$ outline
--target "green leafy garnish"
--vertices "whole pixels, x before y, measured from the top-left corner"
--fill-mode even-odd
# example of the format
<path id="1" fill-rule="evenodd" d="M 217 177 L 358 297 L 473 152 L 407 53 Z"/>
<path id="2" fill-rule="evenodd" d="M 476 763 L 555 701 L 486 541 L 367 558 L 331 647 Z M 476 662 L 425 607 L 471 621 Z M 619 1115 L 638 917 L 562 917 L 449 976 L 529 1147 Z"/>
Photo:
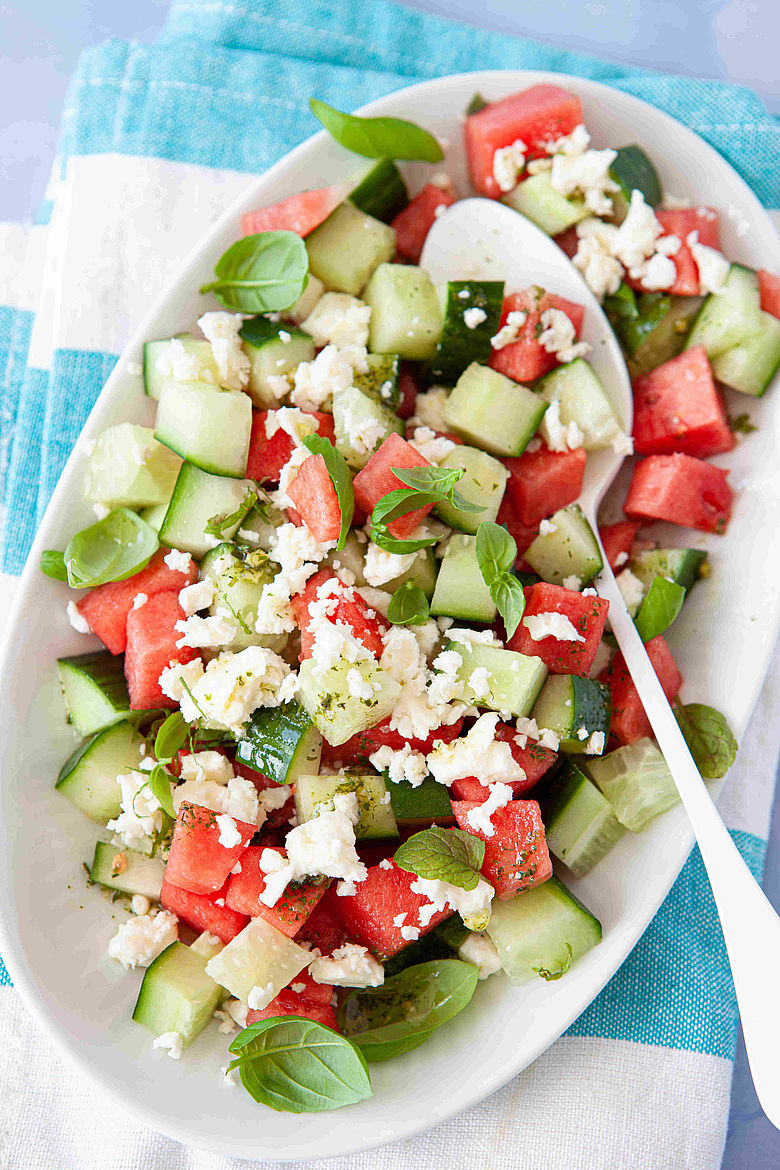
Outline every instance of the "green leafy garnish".
<path id="1" fill-rule="evenodd" d="M 367 1060 L 374 1063 L 387 1060 L 418 1047 L 426 1041 L 436 1029 L 458 1015 L 471 1001 L 478 982 L 478 970 L 474 965 L 454 959 L 441 959 L 412 966 L 387 979 L 381 987 L 358 989 L 348 996 L 339 1010 L 338 1021 L 345 1035 L 360 1049 Z"/>
<path id="2" fill-rule="evenodd" d="M 619 320 L 635 320 L 639 315 L 639 311 L 634 290 L 623 281 L 614 293 L 605 297 L 603 304 L 604 312 L 612 322 Z"/>
<path id="3" fill-rule="evenodd" d="M 738 749 L 738 744 L 725 717 L 713 707 L 697 703 L 675 706 L 674 713 L 692 756 L 702 777 L 706 779 L 718 779 L 725 775 L 733 763 Z"/>
<path id="4" fill-rule="evenodd" d="M 446 829 L 439 826 L 433 826 L 413 835 L 396 850 L 394 861 L 399 867 L 424 879 L 445 881 L 467 891 L 475 889 L 480 879 L 480 868 L 484 860 L 485 844 L 481 839 L 460 829 Z"/>
<path id="5" fill-rule="evenodd" d="M 731 431 L 735 434 L 747 435 L 756 431 L 758 428 L 751 420 L 750 415 L 746 413 L 742 413 L 729 419 L 729 424 Z"/>
<path id="6" fill-rule="evenodd" d="M 663 577 L 654 577 L 635 619 L 635 624 L 643 642 L 647 642 L 665 631 L 677 617 L 682 608 L 687 593 L 684 587 Z"/>
<path id="7" fill-rule="evenodd" d="M 422 589 L 415 585 L 411 581 L 407 581 L 398 588 L 392 596 L 388 608 L 387 617 L 392 624 L 398 625 L 421 624 L 428 620 L 430 612 L 428 599 Z"/>
<path id="8" fill-rule="evenodd" d="M 512 570 L 517 554 L 516 542 L 504 527 L 493 522 L 483 521 L 477 530 L 475 547 L 478 564 L 484 581 L 505 625 L 507 637 L 511 638 L 517 630 L 525 608 L 525 598 L 521 582 L 514 575 Z"/>
<path id="9" fill-rule="evenodd" d="M 230 1052 L 237 1056 L 228 1069 L 238 1068 L 242 1085 L 254 1100 L 280 1112 L 309 1113 L 326 1111 L 357 1103 L 373 1096 L 365 1056 L 352 1041 L 323 1025 L 298 1016 L 283 1016 L 258 1021 L 242 1031 L 231 1043 Z"/>
<path id="10" fill-rule="evenodd" d="M 146 565 L 158 547 L 158 536 L 154 529 L 128 508 L 117 508 L 103 519 L 74 535 L 68 543 L 63 554 L 68 583 L 75 588 L 89 588 L 112 581 L 122 580 L 134 574 Z"/>
<path id="11" fill-rule="evenodd" d="M 442 149 L 434 136 L 415 123 L 392 117 L 362 117 L 345 113 L 315 98 L 310 98 L 310 106 L 314 115 L 337 142 L 354 153 L 370 158 L 381 158 L 424 161 L 434 163 L 441 161 L 444 157 Z"/>
<path id="12" fill-rule="evenodd" d="M 408 553 L 418 551 L 437 542 L 437 536 L 415 540 L 403 540 L 392 536 L 387 526 L 401 516 L 422 507 L 446 502 L 463 511 L 474 513 L 484 511 L 483 507 L 472 504 L 454 486 L 466 472 L 463 468 L 447 469 L 432 467 L 399 468 L 393 467 L 392 471 L 407 487 L 389 492 L 377 501 L 372 512 L 371 540 L 385 551 L 393 553 Z"/>
<path id="13" fill-rule="evenodd" d="M 475 92 L 466 108 L 466 116 L 471 115 L 479 112 L 489 104 L 480 92 Z"/>
<path id="14" fill-rule="evenodd" d="M 259 499 L 256 489 L 247 489 L 244 498 L 235 510 L 231 513 L 224 512 L 211 517 L 204 529 L 205 533 L 220 539 L 226 539 L 241 524 L 252 508 L 259 505 Z"/>
<path id="15" fill-rule="evenodd" d="M 63 552 L 56 550 L 44 550 L 41 555 L 40 568 L 43 573 L 51 578 L 62 581 L 68 581 L 67 569 L 65 565 Z"/>
<path id="16" fill-rule="evenodd" d="M 313 453 L 323 456 L 327 471 L 336 493 L 341 515 L 341 524 L 337 550 L 344 548 L 354 512 L 354 500 L 353 479 L 344 457 L 326 437 L 313 433 L 303 438 L 303 445 Z"/>
<path id="17" fill-rule="evenodd" d="M 303 239 L 292 231 L 269 231 L 243 237 L 230 246 L 217 262 L 215 268 L 215 280 L 201 287 L 200 293 L 212 292 L 226 308 L 242 313 L 260 313 L 286 309 L 294 303 L 305 289 L 308 277 L 308 256 Z"/>
<path id="18" fill-rule="evenodd" d="M 190 730 L 190 726 L 184 719 L 180 711 L 174 711 L 163 721 L 156 734 L 154 746 L 154 756 L 159 761 L 170 761 L 186 743 Z"/>
<path id="19" fill-rule="evenodd" d="M 159 762 L 148 774 L 147 783 L 150 790 L 164 811 L 170 818 L 175 819 L 176 815 L 172 797 L 171 782 L 171 776 Z"/>

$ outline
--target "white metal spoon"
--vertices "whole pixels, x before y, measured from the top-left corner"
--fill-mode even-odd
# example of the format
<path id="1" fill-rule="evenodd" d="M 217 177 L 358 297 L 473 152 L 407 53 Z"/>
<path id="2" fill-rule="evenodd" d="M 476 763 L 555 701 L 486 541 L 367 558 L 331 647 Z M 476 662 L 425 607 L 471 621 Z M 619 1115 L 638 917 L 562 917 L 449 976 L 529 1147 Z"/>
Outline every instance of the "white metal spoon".
<path id="1" fill-rule="evenodd" d="M 768 1118 L 780 1130 L 780 918 L 751 874 L 722 821 L 695 764 L 601 548 L 605 566 L 597 581 L 599 593 L 609 601 L 612 629 L 676 785 L 700 849 L 720 917 L 734 981 L 748 1058 L 758 1098 Z M 420 262 L 437 284 L 451 279 L 503 279 L 509 291 L 519 291 L 534 283 L 586 306 L 582 338 L 592 346 L 589 357 L 626 432 L 631 433 L 633 408 L 630 379 L 617 342 L 598 301 L 576 269 L 548 236 L 515 210 L 489 199 L 473 198 L 457 202 L 436 221 L 428 235 Z M 597 509 L 623 462 L 624 455 L 607 450 L 589 453 L 580 504 L 598 538 Z"/>

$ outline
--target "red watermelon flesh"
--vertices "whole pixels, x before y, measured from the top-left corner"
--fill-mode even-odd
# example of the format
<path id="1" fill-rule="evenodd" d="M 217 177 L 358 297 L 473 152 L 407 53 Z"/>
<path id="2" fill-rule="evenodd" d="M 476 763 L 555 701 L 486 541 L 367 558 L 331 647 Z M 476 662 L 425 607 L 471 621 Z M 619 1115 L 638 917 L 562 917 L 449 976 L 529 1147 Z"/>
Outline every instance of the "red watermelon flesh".
<path id="1" fill-rule="evenodd" d="M 453 809 L 459 827 L 485 841 L 485 856 L 481 871 L 484 877 L 495 886 L 497 898 L 504 900 L 519 892 L 540 885 L 552 876 L 552 864 L 547 847 L 544 827 L 538 802 L 534 800 L 513 800 L 490 817 L 494 830 L 493 836 L 487 836 L 468 821 L 468 814 L 480 805 L 477 801 L 453 801 Z"/>
<path id="2" fill-rule="evenodd" d="M 342 584 L 338 593 L 335 597 L 336 605 L 334 612 L 328 617 L 329 621 L 348 626 L 356 638 L 378 659 L 384 650 L 382 635 L 388 629 L 388 624 L 383 617 L 371 608 L 354 588 Z M 318 600 L 318 588 L 325 582 L 337 577 L 331 570 L 325 569 L 320 571 L 310 579 L 302 593 L 293 596 L 290 602 L 301 633 L 300 661 L 311 656 L 314 638 L 310 631 L 309 605 Z"/>
<path id="3" fill-rule="evenodd" d="M 328 955 L 349 940 L 341 915 L 340 906 L 344 899 L 336 894 L 336 886 L 331 886 L 327 890 L 300 929 L 296 937 L 297 942 L 309 942 L 324 955 Z"/>
<path id="4" fill-rule="evenodd" d="M 568 134 L 584 120 L 580 99 L 557 85 L 539 84 L 519 93 L 489 104 L 479 111 L 466 117 L 464 130 L 466 154 L 472 183 L 478 193 L 497 199 L 502 193 L 493 175 L 494 156 L 497 149 L 508 146 L 519 140 L 526 145 L 526 159 L 545 156 L 545 144 Z"/>
<path id="5" fill-rule="evenodd" d="M 723 533 L 729 521 L 734 494 L 727 481 L 728 471 L 685 454 L 676 453 L 669 455 L 656 455 L 647 457 L 635 466 L 632 480 L 624 506 L 625 515 L 642 521 L 663 520 L 708 532 Z"/>
<path id="6" fill-rule="evenodd" d="M 505 325 L 510 312 L 526 312 L 526 319 L 519 331 L 518 340 L 493 351 L 489 363 L 491 367 L 518 382 L 532 382 L 559 365 L 556 355 L 547 352 L 539 340 L 539 335 L 542 330 L 541 315 L 547 309 L 556 308 L 564 312 L 574 325 L 575 333 L 579 335 L 584 318 L 584 306 L 547 292 L 539 286 L 532 286 L 522 292 L 510 294 L 504 298 L 500 327 Z"/>
<path id="7" fill-rule="evenodd" d="M 774 275 L 766 270 L 760 269 L 757 273 L 759 284 L 761 309 L 780 319 L 780 277 Z"/>
<path id="8" fill-rule="evenodd" d="M 520 571 L 531 571 L 524 559 L 523 554 L 538 534 L 538 525 L 524 525 L 517 515 L 508 492 L 504 494 L 497 517 L 497 523 L 504 526 L 515 541 L 517 548 L 517 554 L 514 567 Z"/>
<path id="9" fill-rule="evenodd" d="M 531 790 L 557 759 L 556 753 L 528 739 L 523 748 L 517 742 L 518 732 L 514 726 L 499 723 L 496 729 L 495 738 L 510 744 L 513 759 L 526 773 L 526 780 L 515 780 L 510 782 L 515 797 L 521 797 Z M 489 788 L 476 777 L 468 777 L 454 780 L 450 786 L 450 793 L 460 800 L 467 800 L 482 803 L 488 796 Z"/>
<path id="10" fill-rule="evenodd" d="M 359 733 L 335 748 L 324 741 L 322 758 L 325 763 L 337 762 L 346 766 L 353 764 L 364 764 L 370 755 L 383 746 L 388 746 L 395 750 L 402 750 L 407 742 L 411 749 L 426 755 L 432 751 L 434 743 L 438 740 L 447 743 L 459 736 L 463 725 L 463 718 L 448 726 L 443 726 L 431 732 L 426 739 L 405 738 L 397 731 L 390 729 L 390 716 L 376 726 Z"/>
<path id="11" fill-rule="evenodd" d="M 164 694 L 159 684 L 159 676 L 171 663 L 186 664 L 198 656 L 197 651 L 190 647 L 176 645 L 182 635 L 175 624 L 186 617 L 178 601 L 178 592 L 163 592 L 152 595 L 140 608 L 129 610 L 126 623 L 127 641 L 124 662 L 124 671 L 127 681 L 131 709 L 140 710 L 158 707 L 172 708 L 177 706 L 176 702 Z"/>
<path id="12" fill-rule="evenodd" d="M 178 887 L 168 880 L 166 875 L 163 881 L 160 901 L 163 908 L 172 912 L 180 919 L 195 930 L 208 932 L 215 935 L 226 944 L 236 937 L 249 921 L 248 917 L 225 906 L 226 885 L 221 889 L 209 895 L 197 894 Z"/>
<path id="13" fill-rule="evenodd" d="M 260 867 L 260 858 L 265 846 L 249 846 L 240 858 L 240 872 L 231 875 L 228 881 L 226 902 L 229 907 L 241 913 L 254 917 L 260 916 L 288 937 L 294 937 L 328 888 L 329 882 L 307 881 L 288 886 L 274 907 L 269 907 L 259 900 L 265 889 L 265 876 Z M 285 851 L 278 847 L 274 851 L 285 856 Z"/>
<path id="14" fill-rule="evenodd" d="M 576 231 L 576 226 L 572 226 L 553 238 L 554 240 L 570 259 L 576 255 L 578 248 L 579 238 Z"/>
<path id="15" fill-rule="evenodd" d="M 322 455 L 313 453 L 302 464 L 287 490 L 288 496 L 295 506 L 303 522 L 318 542 L 338 540 L 341 528 L 341 511 L 337 494 Z"/>
<path id="16" fill-rule="evenodd" d="M 302 237 L 306 236 L 325 220 L 348 195 L 350 188 L 348 184 L 341 183 L 324 188 L 306 191 L 289 197 L 279 203 L 244 214 L 241 223 L 243 236 L 269 231 L 291 231 Z"/>
<path id="17" fill-rule="evenodd" d="M 400 401 L 396 412 L 399 418 L 405 420 L 414 415 L 418 388 L 416 378 L 412 368 L 408 362 L 401 362 L 399 372 L 399 387 Z"/>
<path id="18" fill-rule="evenodd" d="M 673 295 L 690 296 L 699 294 L 699 278 L 698 267 L 687 242 L 688 235 L 693 231 L 698 231 L 698 243 L 717 249 L 719 248 L 719 224 L 718 213 L 714 209 L 702 206 L 693 208 L 658 210 L 656 216 L 664 230 L 662 234 L 666 236 L 674 235 L 681 240 L 681 246 L 673 257 L 677 273 L 675 281 L 669 290 Z"/>
<path id="19" fill-rule="evenodd" d="M 355 477 L 353 483 L 356 503 L 368 514 L 380 498 L 390 491 L 407 487 L 394 473 L 393 467 L 404 468 L 429 467 L 430 463 L 405 440 L 393 432 L 384 441 L 365 466 Z M 388 524 L 388 529 L 397 539 L 406 539 L 432 509 L 433 503 L 402 515 Z"/>
<path id="20" fill-rule="evenodd" d="M 198 569 L 191 557 L 185 572 L 170 569 L 165 563 L 165 557 L 172 551 L 167 548 L 159 548 L 145 567 L 128 579 L 97 586 L 77 603 L 77 608 L 93 630 L 113 655 L 124 652 L 127 643 L 126 624 L 136 596 L 141 592 L 149 597 L 161 592 L 176 592 L 198 579 Z"/>
<path id="21" fill-rule="evenodd" d="M 538 450 L 523 453 L 520 457 L 509 457 L 502 460 L 510 473 L 507 488 L 515 513 L 523 525 L 533 526 L 559 509 L 575 501 L 581 492 L 587 456 L 584 448 L 563 452 L 552 452 L 543 444 Z"/>
<path id="22" fill-rule="evenodd" d="M 294 444 L 290 435 L 280 427 L 268 438 L 266 434 L 266 421 L 269 411 L 253 411 L 248 460 L 246 473 L 247 477 L 261 482 L 278 485 L 281 472 L 293 453 Z M 304 412 L 316 419 L 316 432 L 332 441 L 336 441 L 332 414 L 321 412 Z"/>
<path id="23" fill-rule="evenodd" d="M 599 532 L 606 557 L 613 571 L 617 571 L 625 565 L 629 558 L 636 535 L 640 527 L 639 522 L 626 521 L 600 527 Z"/>
<path id="24" fill-rule="evenodd" d="M 640 455 L 663 454 L 678 452 L 701 458 L 732 450 L 735 443 L 722 399 L 715 384 L 704 346 L 695 346 L 636 379 L 633 385 L 634 407 L 633 435 L 635 452 Z"/>
<path id="25" fill-rule="evenodd" d="M 421 937 L 451 914 L 451 910 L 435 911 L 425 926 L 419 926 L 419 911 L 430 904 L 427 897 L 411 890 L 411 885 L 417 880 L 416 875 L 401 869 L 391 861 L 388 868 L 378 865 L 368 868 L 366 879 L 357 885 L 355 894 L 341 898 L 340 915 L 349 934 L 357 941 L 368 948 L 381 960 L 388 958 L 409 944 L 413 939 L 404 938 L 401 931 L 406 928 L 417 928 Z M 394 920 L 405 915 L 404 921 L 397 925 Z"/>
<path id="26" fill-rule="evenodd" d="M 307 994 L 297 994 L 289 989 L 284 989 L 263 1009 L 250 1009 L 247 1013 L 246 1022 L 247 1026 L 262 1020 L 282 1016 L 299 1016 L 324 1025 L 339 1032 L 334 1011 L 329 1002 L 325 1004 L 312 999 Z M 333 990 L 328 987 L 329 1000 Z"/>
<path id="27" fill-rule="evenodd" d="M 396 231 L 396 246 L 399 256 L 415 263 L 419 261 L 426 237 L 436 218 L 436 212 L 439 207 L 447 207 L 453 204 L 456 198 L 452 186 L 442 187 L 429 182 L 392 221 L 390 226 Z"/>
<path id="28" fill-rule="evenodd" d="M 610 732 L 621 744 L 629 744 L 652 734 L 652 729 L 622 655 L 619 651 L 607 669 L 598 678 L 609 686 L 612 698 L 613 708 Z M 659 635 L 646 643 L 645 647 L 667 698 L 671 702 L 679 692 L 683 679 L 664 637 Z"/>
<path id="29" fill-rule="evenodd" d="M 219 842 L 220 834 L 225 826 L 233 834 L 229 825 L 210 809 L 182 800 L 175 824 L 166 870 L 167 880 L 193 893 L 210 894 L 222 888 L 236 863 L 245 852 L 256 830 L 256 826 L 234 818 L 228 818 L 235 826 L 240 838 L 237 844 L 226 846 Z"/>
<path id="30" fill-rule="evenodd" d="M 508 648 L 528 656 L 539 656 L 552 673 L 587 675 L 593 663 L 598 646 L 602 638 L 609 607 L 609 602 L 597 596 L 587 595 L 552 584 L 540 582 L 524 589 L 526 604 L 524 615 L 515 633 L 507 644 Z M 525 617 L 536 616 L 550 612 L 564 614 L 584 641 L 566 641 L 550 636 L 534 641 L 524 623 Z"/>

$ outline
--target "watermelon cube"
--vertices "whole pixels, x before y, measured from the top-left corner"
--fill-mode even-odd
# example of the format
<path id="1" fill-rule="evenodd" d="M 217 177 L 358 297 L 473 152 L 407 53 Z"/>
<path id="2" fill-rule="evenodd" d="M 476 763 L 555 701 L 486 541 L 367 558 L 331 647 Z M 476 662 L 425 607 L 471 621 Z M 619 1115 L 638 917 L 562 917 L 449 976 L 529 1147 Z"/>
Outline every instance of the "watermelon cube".
<path id="1" fill-rule="evenodd" d="M 610 525 L 599 527 L 599 533 L 608 562 L 613 571 L 617 571 L 623 567 L 629 559 L 635 538 L 640 526 L 639 522 L 629 521 L 623 521 Z"/>
<path id="2" fill-rule="evenodd" d="M 225 906 L 226 885 L 221 889 L 209 895 L 197 894 L 176 886 L 165 877 L 163 881 L 160 900 L 163 908 L 172 912 L 182 921 L 197 931 L 206 931 L 217 936 L 225 945 L 236 937 L 249 921 L 248 917 Z"/>
<path id="3" fill-rule="evenodd" d="M 222 889 L 236 863 L 245 852 L 256 830 L 256 826 L 235 818 L 221 817 L 208 808 L 182 800 L 175 824 L 166 870 L 166 880 L 192 893 L 209 894 Z M 238 841 L 231 841 L 238 834 Z M 226 838 L 230 843 L 222 843 Z"/>
<path id="4" fill-rule="evenodd" d="M 610 733 L 623 745 L 632 743 L 647 736 L 652 736 L 652 729 L 622 655 L 619 651 L 609 666 L 598 678 L 610 688 L 613 706 Z M 671 702 L 678 694 L 683 682 L 682 676 L 663 636 L 658 635 L 644 645 L 667 698 Z"/>
<path id="5" fill-rule="evenodd" d="M 112 654 L 119 654 L 125 650 L 127 642 L 127 618 L 139 593 L 150 597 L 161 592 L 176 592 L 198 579 L 198 569 L 190 556 L 186 570 L 171 569 L 164 561 L 170 550 L 162 547 L 153 556 L 146 566 L 134 575 L 121 581 L 110 582 L 92 589 L 77 604 L 77 609 Z"/>
<path id="6" fill-rule="evenodd" d="M 353 484 L 356 503 L 367 513 L 371 512 L 378 500 L 392 490 L 401 489 L 407 487 L 394 473 L 393 468 L 429 467 L 430 463 L 405 440 L 393 432 L 384 441 L 371 457 L 363 469 L 355 476 Z M 433 503 L 401 515 L 387 525 L 389 530 L 397 539 L 406 539 L 432 509 Z"/>
<path id="7" fill-rule="evenodd" d="M 609 607 L 608 601 L 596 596 L 579 593 L 557 585 L 540 582 L 524 589 L 526 604 L 524 615 L 515 633 L 507 644 L 508 648 L 528 656 L 539 656 L 553 674 L 587 675 L 593 663 L 598 646 L 602 638 Z M 567 617 L 583 641 L 567 641 L 548 636 L 536 641 L 525 624 L 525 618 L 548 613 L 559 613 Z"/>
<path id="8" fill-rule="evenodd" d="M 291 231 L 304 238 L 329 216 L 333 210 L 347 198 L 350 190 L 350 184 L 341 183 L 319 189 L 311 190 L 290 196 L 279 203 L 244 214 L 241 221 L 242 236 L 269 231 Z"/>
<path id="9" fill-rule="evenodd" d="M 726 529 L 731 513 L 733 493 L 727 481 L 728 471 L 685 454 L 650 455 L 635 466 L 632 480 L 624 506 L 625 515 L 643 521 L 663 520 L 703 531 L 722 534 Z"/>
<path id="10" fill-rule="evenodd" d="M 526 780 L 514 780 L 510 782 L 515 797 L 521 797 L 531 790 L 557 759 L 556 753 L 529 739 L 522 748 L 517 741 L 518 732 L 513 725 L 499 723 L 496 728 L 495 739 L 509 743 L 513 759 L 526 773 Z M 481 803 L 488 798 L 489 788 L 475 777 L 467 777 L 454 780 L 450 786 L 450 793 L 460 800 Z"/>
<path id="11" fill-rule="evenodd" d="M 324 955 L 329 955 L 349 939 L 342 920 L 340 907 L 344 899 L 336 894 L 336 886 L 330 886 L 301 927 L 295 938 L 298 943 L 309 942 Z"/>
<path id="12" fill-rule="evenodd" d="M 266 423 L 269 411 L 253 411 L 248 460 L 246 474 L 248 478 L 274 485 L 278 485 L 281 472 L 293 453 L 294 445 L 292 437 L 280 427 L 274 431 L 270 438 L 266 434 Z M 332 414 L 321 412 L 303 412 L 311 415 L 316 421 L 316 432 L 334 442 L 335 434 Z"/>
<path id="13" fill-rule="evenodd" d="M 127 682 L 131 710 L 177 707 L 177 703 L 163 693 L 159 683 L 160 674 L 172 663 L 185 664 L 197 657 L 197 651 L 190 647 L 176 645 L 182 634 L 176 628 L 177 621 L 185 619 L 185 615 L 178 601 L 178 592 L 163 592 L 151 595 L 144 604 L 136 609 L 131 608 L 126 621 L 127 641 L 124 660 L 124 671 Z"/>
<path id="14" fill-rule="evenodd" d="M 342 585 L 334 612 L 327 617 L 331 622 L 348 626 L 354 635 L 378 660 L 384 648 L 382 634 L 388 629 L 388 624 L 382 616 L 373 611 L 353 587 Z M 301 662 L 312 655 L 313 637 L 310 631 L 309 605 L 316 600 L 319 586 L 337 575 L 330 570 L 324 569 L 311 578 L 302 592 L 291 599 L 292 608 L 301 633 Z"/>
<path id="15" fill-rule="evenodd" d="M 520 457 L 507 457 L 503 461 L 510 474 L 507 490 L 516 515 L 523 525 L 537 526 L 541 520 L 576 500 L 581 492 L 587 456 L 584 448 L 562 452 L 552 452 L 543 444 L 538 450 L 524 452 Z"/>
<path id="16" fill-rule="evenodd" d="M 354 895 L 341 897 L 339 911 L 349 935 L 368 948 L 382 961 L 401 950 L 417 937 L 425 934 L 451 914 L 451 910 L 435 911 L 423 927 L 420 923 L 419 910 L 431 904 L 426 896 L 411 890 L 411 886 L 417 879 L 415 875 L 400 868 L 391 861 L 389 869 L 378 865 L 368 868 L 366 879 L 358 884 Z"/>
<path id="17" fill-rule="evenodd" d="M 407 738 L 401 735 L 398 731 L 390 729 L 390 716 L 374 727 L 358 733 L 341 745 L 333 746 L 324 741 L 322 747 L 322 760 L 326 763 L 337 762 L 343 766 L 364 765 L 368 760 L 369 756 L 384 746 L 388 746 L 395 750 L 402 750 L 407 742 L 411 749 L 426 755 L 432 751 L 434 743 L 438 740 L 447 743 L 458 737 L 464 724 L 462 718 L 450 725 L 438 728 L 430 733 L 425 739 Z"/>
<path id="18" fill-rule="evenodd" d="M 417 395 L 419 390 L 415 374 L 412 368 L 408 362 L 401 362 L 399 372 L 399 392 L 400 400 L 396 412 L 401 419 L 406 420 L 414 416 Z"/>
<path id="19" fill-rule="evenodd" d="M 547 846 L 544 827 L 538 802 L 534 800 L 512 800 L 509 804 L 493 813 L 490 818 L 494 829 L 493 836 L 487 836 L 468 821 L 468 814 L 480 805 L 477 801 L 453 801 L 453 809 L 459 827 L 485 841 L 485 856 L 481 871 L 484 877 L 492 883 L 500 900 L 504 900 L 519 892 L 540 885 L 552 876 L 552 864 Z"/>
<path id="20" fill-rule="evenodd" d="M 688 235 L 693 231 L 698 231 L 698 242 L 715 249 L 719 249 L 719 223 L 717 211 L 708 207 L 700 206 L 692 208 L 657 210 L 656 216 L 663 229 L 663 236 L 676 236 L 681 242 L 681 246 L 672 258 L 676 268 L 676 280 L 669 290 L 673 295 L 692 296 L 699 294 L 699 274 L 697 265 L 687 241 Z"/>
<path id="21" fill-rule="evenodd" d="M 575 332 L 578 336 L 584 319 L 584 306 L 547 292 L 538 286 L 532 286 L 522 292 L 510 294 L 504 298 L 500 327 L 505 326 L 510 312 L 525 312 L 525 322 L 519 328 L 517 340 L 493 351 L 489 363 L 491 367 L 518 382 L 532 382 L 560 364 L 555 355 L 547 352 L 539 340 L 542 329 L 541 316 L 546 309 L 556 308 L 564 312 L 574 325 Z"/>
<path id="22" fill-rule="evenodd" d="M 299 468 L 287 491 L 288 496 L 295 506 L 303 522 L 318 542 L 324 542 L 338 540 L 341 528 L 341 511 L 337 494 L 327 468 L 324 457 L 320 454 L 311 454 Z"/>
<path id="23" fill-rule="evenodd" d="M 266 906 L 259 898 L 265 889 L 265 876 L 260 867 L 260 856 L 264 851 L 264 846 L 249 846 L 240 858 L 240 872 L 230 875 L 227 888 L 226 903 L 231 909 L 251 917 L 261 916 L 277 929 L 290 938 L 294 937 L 328 888 L 329 881 L 306 881 L 289 886 L 273 907 Z M 276 847 L 275 851 L 285 856 L 285 850 Z"/>
<path id="24" fill-rule="evenodd" d="M 311 997 L 305 992 L 295 992 L 288 988 L 283 989 L 264 1009 L 250 1009 L 247 1013 L 246 1022 L 247 1026 L 264 1019 L 282 1016 L 299 1016 L 317 1022 L 338 1032 L 336 1017 L 330 1002 L 333 990 L 330 986 L 325 985 L 329 1001 L 325 1003 Z M 303 973 L 295 982 L 296 986 L 305 979 Z"/>
<path id="25" fill-rule="evenodd" d="M 780 277 L 773 275 L 766 270 L 760 269 L 757 273 L 759 284 L 761 309 L 780 319 Z"/>
<path id="26" fill-rule="evenodd" d="M 640 455 L 663 454 L 678 452 L 701 458 L 731 450 L 735 443 L 722 399 L 715 384 L 704 346 L 695 346 L 636 379 L 633 385 L 635 408 L 633 430 L 635 452 Z"/>
<path id="27" fill-rule="evenodd" d="M 517 548 L 517 554 L 514 567 L 521 571 L 530 571 L 529 567 L 524 560 L 523 554 L 538 534 L 539 524 L 524 525 L 516 512 L 508 490 L 502 500 L 496 520 L 497 523 L 504 526 L 515 541 Z"/>
<path id="28" fill-rule="evenodd" d="M 543 156 L 545 144 L 569 133 L 584 120 L 580 99 L 558 85 L 540 84 L 490 104 L 466 118 L 464 130 L 467 159 L 472 183 L 478 193 L 493 198 L 500 198 L 501 192 L 493 173 L 495 151 L 519 140 L 525 144 L 527 159 Z"/>
<path id="29" fill-rule="evenodd" d="M 402 211 L 392 220 L 391 227 L 396 231 L 396 247 L 398 256 L 418 264 L 426 237 L 436 218 L 437 208 L 451 206 L 455 201 L 455 195 L 451 186 L 444 187 L 428 182 Z"/>

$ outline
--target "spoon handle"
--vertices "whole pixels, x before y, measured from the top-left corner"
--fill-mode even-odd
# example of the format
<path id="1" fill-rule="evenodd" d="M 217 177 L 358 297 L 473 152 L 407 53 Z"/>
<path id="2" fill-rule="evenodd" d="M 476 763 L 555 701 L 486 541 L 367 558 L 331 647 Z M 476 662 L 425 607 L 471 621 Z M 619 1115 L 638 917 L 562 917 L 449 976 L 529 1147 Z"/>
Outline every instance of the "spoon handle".
<path id="1" fill-rule="evenodd" d="M 780 971 L 780 918 L 751 874 L 720 817 L 692 757 L 610 569 L 606 566 L 598 581 L 599 593 L 610 602 L 610 623 L 657 740 L 675 782 L 699 846 L 719 914 L 732 971 L 746 1049 L 757 1096 L 767 1117 L 780 1130 L 780 997 L 777 984 Z"/>

